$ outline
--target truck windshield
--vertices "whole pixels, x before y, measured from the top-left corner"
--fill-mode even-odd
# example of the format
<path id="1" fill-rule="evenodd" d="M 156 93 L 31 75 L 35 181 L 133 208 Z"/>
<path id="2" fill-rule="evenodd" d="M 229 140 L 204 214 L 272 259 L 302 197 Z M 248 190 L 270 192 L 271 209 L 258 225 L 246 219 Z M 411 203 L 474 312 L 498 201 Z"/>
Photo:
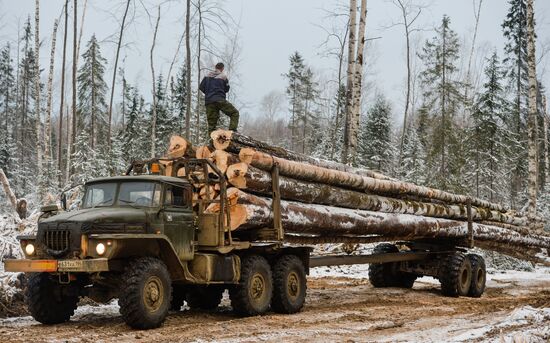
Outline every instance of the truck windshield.
<path id="1" fill-rule="evenodd" d="M 133 181 L 117 183 L 115 182 L 97 183 L 93 184 L 87 186 L 83 201 L 82 208 L 103 207 L 113 206 L 115 203 L 120 206 L 131 206 L 154 207 L 159 206 L 161 193 L 159 184 L 152 182 L 138 182 Z"/>

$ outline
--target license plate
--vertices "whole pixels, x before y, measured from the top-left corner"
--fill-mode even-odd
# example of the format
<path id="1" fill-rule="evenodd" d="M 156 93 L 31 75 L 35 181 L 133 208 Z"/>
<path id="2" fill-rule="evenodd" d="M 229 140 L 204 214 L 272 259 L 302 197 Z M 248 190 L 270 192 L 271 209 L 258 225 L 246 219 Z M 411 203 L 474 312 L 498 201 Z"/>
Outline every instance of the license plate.
<path id="1" fill-rule="evenodd" d="M 58 269 L 61 270 L 78 270 L 83 268 L 83 261 L 81 260 L 62 260 L 58 261 Z"/>

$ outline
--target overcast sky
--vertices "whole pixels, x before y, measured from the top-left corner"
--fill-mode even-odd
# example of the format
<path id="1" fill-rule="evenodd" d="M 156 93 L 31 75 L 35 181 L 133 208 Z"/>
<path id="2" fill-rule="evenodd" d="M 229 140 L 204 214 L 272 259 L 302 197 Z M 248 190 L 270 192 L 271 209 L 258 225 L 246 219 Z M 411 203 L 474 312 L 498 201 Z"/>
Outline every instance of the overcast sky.
<path id="1" fill-rule="evenodd" d="M 283 91 L 286 85 L 283 76 L 289 66 L 288 57 L 295 51 L 301 52 L 307 63 L 325 79 L 332 78 L 336 65 L 336 60 L 323 56 L 323 50 L 319 46 L 327 36 L 319 26 L 330 27 L 330 20 L 326 16 L 326 10 L 334 9 L 338 3 L 346 5 L 348 1 L 310 0 L 227 0 L 221 2 L 239 25 L 240 62 L 236 71 L 239 75 L 238 97 L 245 104 L 242 111 L 256 114 L 261 97 L 273 90 Z M 398 20 L 399 13 L 389 0 L 368 0 L 367 37 L 379 37 L 366 55 L 376 90 L 384 93 L 394 102 L 396 117 L 401 110 L 406 72 L 403 27 L 386 28 L 394 21 Z M 142 7 L 138 6 L 139 14 L 125 39 L 132 43 L 122 54 L 127 75 L 130 82 L 137 83 L 144 94 L 150 91 L 149 51 L 153 33 L 153 25 L 143 12 Z M 427 30 L 418 34 L 417 40 L 433 37 L 432 29 L 441 21 L 443 14 L 450 15 L 452 28 L 456 31 L 468 50 L 473 31 L 473 2 L 469 0 L 433 0 L 429 8 L 423 12 L 417 24 Z M 117 22 L 122 14 L 122 1 L 89 0 L 83 36 L 84 45 L 93 33 L 102 41 L 102 53 L 111 65 L 114 60 L 115 45 L 106 39 L 118 31 Z M 184 28 L 183 17 L 184 13 L 184 1 L 172 1 L 163 5 L 155 57 L 159 72 L 166 74 Z M 477 64 L 495 48 L 502 57 L 503 40 L 501 26 L 508 7 L 506 0 L 483 0 L 477 44 L 479 51 Z M 22 24 L 28 15 L 34 15 L 34 0 L 0 0 L 0 8 L 2 15 L 0 41 L 16 40 L 18 20 Z M 44 45 L 41 51 L 41 66 L 44 70 L 48 64 L 51 32 L 54 19 L 60 16 L 64 0 L 42 0 L 40 34 Z M 550 41 L 547 15 L 550 8 L 550 0 L 536 0 L 536 11 L 538 39 L 540 43 Z M 155 1 L 142 0 L 147 6 L 152 16 L 156 16 Z M 57 54 L 61 54 L 62 32 L 58 36 Z M 216 40 L 220 46 L 224 44 L 225 37 L 217 34 Z M 543 81 L 549 88 L 548 73 L 544 72 Z M 542 61 L 538 71 L 543 72 L 546 66 Z M 183 62 L 184 49 L 179 52 Z M 44 81 L 47 73 L 43 72 Z"/>

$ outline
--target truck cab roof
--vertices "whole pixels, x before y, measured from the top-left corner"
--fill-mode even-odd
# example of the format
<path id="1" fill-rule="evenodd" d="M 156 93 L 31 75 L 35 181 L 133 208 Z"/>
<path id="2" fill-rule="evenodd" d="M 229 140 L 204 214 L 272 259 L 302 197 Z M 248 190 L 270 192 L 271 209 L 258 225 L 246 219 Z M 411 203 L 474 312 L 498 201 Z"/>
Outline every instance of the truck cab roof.
<path id="1" fill-rule="evenodd" d="M 157 181 L 169 183 L 180 183 L 189 184 L 188 180 L 181 178 L 168 176 L 158 175 L 125 175 L 123 176 L 118 176 L 99 178 L 86 182 L 86 184 L 91 184 L 95 183 L 104 182 L 133 181 Z"/>

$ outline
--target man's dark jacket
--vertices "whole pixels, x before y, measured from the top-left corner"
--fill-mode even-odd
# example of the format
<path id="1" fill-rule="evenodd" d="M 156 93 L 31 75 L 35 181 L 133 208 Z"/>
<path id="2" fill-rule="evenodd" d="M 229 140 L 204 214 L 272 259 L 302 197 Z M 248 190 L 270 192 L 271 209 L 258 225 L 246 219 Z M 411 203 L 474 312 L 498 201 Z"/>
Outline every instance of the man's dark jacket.
<path id="1" fill-rule="evenodd" d="M 205 104 L 221 101 L 226 99 L 226 94 L 230 88 L 228 80 L 226 74 L 217 70 L 216 70 L 209 73 L 201 82 L 199 88 L 205 95 Z"/>

